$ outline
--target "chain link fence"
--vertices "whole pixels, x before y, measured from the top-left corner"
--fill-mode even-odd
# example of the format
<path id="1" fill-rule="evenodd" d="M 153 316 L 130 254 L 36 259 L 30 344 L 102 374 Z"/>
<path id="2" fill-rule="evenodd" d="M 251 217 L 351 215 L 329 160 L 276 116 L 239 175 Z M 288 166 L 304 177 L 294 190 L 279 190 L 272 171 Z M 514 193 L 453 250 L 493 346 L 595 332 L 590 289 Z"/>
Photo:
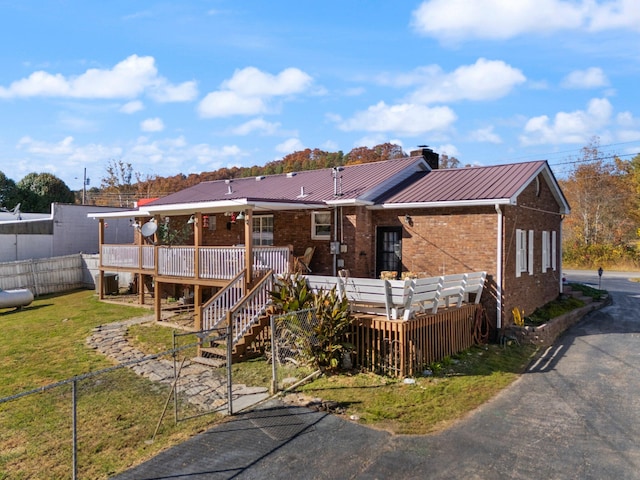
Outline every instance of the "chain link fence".
<path id="1" fill-rule="evenodd" d="M 173 334 L 173 349 L 146 356 L 138 351 L 111 345 L 119 350 L 118 365 L 53 383 L 0 399 L 0 479 L 18 478 L 55 479 L 91 479 L 108 478 L 128 467 L 127 458 L 149 458 L 168 446 L 184 440 L 212 423 L 215 413 L 232 413 L 230 367 L 211 368 L 192 361 L 198 345 L 205 341 L 226 342 L 226 329 Z"/>
<path id="2" fill-rule="evenodd" d="M 310 375 L 312 375 L 318 371 L 315 359 L 315 351 L 319 344 L 315 328 L 318 324 L 316 309 L 310 308 L 284 314 L 271 316 L 271 323 L 272 341 L 266 352 L 267 358 L 272 363 L 272 392 L 276 393 L 291 387 Z"/>

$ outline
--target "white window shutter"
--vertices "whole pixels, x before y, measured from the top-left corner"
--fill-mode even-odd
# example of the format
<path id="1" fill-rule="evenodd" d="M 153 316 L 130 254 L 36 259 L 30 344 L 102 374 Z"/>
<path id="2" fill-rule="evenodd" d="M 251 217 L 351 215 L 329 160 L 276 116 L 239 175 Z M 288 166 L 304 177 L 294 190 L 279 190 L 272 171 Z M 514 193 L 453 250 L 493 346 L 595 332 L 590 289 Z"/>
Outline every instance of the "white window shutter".
<path id="1" fill-rule="evenodd" d="M 543 230 L 542 235 L 542 273 L 546 272 L 549 267 L 549 232 Z"/>
<path id="2" fill-rule="evenodd" d="M 556 231 L 552 231 L 551 234 L 551 265 L 554 272 L 557 268 L 557 264 L 556 235 Z"/>
<path id="3" fill-rule="evenodd" d="M 521 261 L 522 257 L 521 252 L 522 254 L 522 231 L 516 228 L 516 250 L 515 248 L 516 254 L 516 277 L 520 277 L 522 269 Z"/>
<path id="4" fill-rule="evenodd" d="M 533 230 L 529 230 L 528 247 L 528 273 L 532 276 L 534 272 L 533 268 L 534 250 L 534 232 Z"/>

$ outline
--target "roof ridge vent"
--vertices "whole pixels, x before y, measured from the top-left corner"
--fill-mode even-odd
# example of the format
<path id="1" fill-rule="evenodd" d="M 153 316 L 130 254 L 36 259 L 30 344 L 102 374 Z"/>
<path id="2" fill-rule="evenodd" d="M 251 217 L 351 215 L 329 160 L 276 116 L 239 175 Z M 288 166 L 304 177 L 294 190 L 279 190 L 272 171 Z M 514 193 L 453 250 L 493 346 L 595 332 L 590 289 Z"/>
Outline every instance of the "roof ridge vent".
<path id="1" fill-rule="evenodd" d="M 286 175 L 287 178 L 291 178 L 296 176 L 297 174 L 297 172 L 288 172 Z"/>
<path id="2" fill-rule="evenodd" d="M 266 178 L 264 177 L 266 176 L 256 176 L 255 179 L 256 181 L 260 181 Z"/>

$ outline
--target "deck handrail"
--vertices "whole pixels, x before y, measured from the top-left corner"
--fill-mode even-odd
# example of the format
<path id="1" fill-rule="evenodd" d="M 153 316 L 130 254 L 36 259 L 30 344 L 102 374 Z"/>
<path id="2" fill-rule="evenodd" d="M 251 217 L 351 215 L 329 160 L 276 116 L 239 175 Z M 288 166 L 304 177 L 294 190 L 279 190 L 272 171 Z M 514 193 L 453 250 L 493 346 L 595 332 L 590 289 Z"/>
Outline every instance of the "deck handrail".
<path id="1" fill-rule="evenodd" d="M 463 301 L 469 302 L 469 294 L 475 294 L 474 303 L 479 303 L 486 277 L 486 271 L 469 273 L 440 276 L 425 278 L 398 280 L 370 279 L 353 277 L 305 276 L 308 284 L 312 290 L 329 289 L 335 286 L 341 296 L 346 296 L 352 311 L 386 316 L 389 319 L 402 319 L 407 320 L 418 312 L 425 312 L 436 313 L 439 307 L 445 306 L 449 308 L 451 299 L 455 299 L 455 307 L 460 307 Z"/>
<path id="2" fill-rule="evenodd" d="M 271 303 L 271 292 L 273 288 L 274 278 L 273 270 L 269 270 L 243 299 L 227 312 L 227 320 L 232 326 L 232 344 L 235 345 L 266 311 L 267 306 Z"/>
<path id="3" fill-rule="evenodd" d="M 202 306 L 202 329 L 209 330 L 223 326 L 227 318 L 227 313 L 244 297 L 246 281 L 246 268 L 236 275 L 225 287 L 221 289 L 210 299 Z"/>
<path id="4" fill-rule="evenodd" d="M 201 246 L 197 247 L 188 245 L 179 246 L 159 245 L 128 245 L 102 244 L 101 249 L 101 266 L 148 270 L 151 274 L 155 268 L 155 254 L 157 250 L 158 274 L 163 276 L 186 277 L 194 277 L 198 271 L 198 279 L 213 279 L 232 280 L 245 266 L 245 257 L 246 251 L 244 246 Z M 289 246 L 254 246 L 252 249 L 254 277 L 259 276 L 266 271 L 272 269 L 275 274 L 284 274 L 290 271 L 291 250 Z M 196 271 L 195 265 L 196 257 L 199 263 Z"/>

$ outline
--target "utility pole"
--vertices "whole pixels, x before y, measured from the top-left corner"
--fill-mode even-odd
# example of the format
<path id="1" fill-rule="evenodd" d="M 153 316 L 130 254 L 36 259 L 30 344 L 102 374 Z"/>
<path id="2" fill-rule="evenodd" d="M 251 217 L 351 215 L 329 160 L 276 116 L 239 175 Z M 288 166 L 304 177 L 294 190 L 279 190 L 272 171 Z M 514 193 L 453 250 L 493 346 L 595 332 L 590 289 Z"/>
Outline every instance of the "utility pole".
<path id="1" fill-rule="evenodd" d="M 86 173 L 86 167 L 84 168 L 83 183 L 82 203 L 82 205 L 85 205 L 86 191 L 86 187 L 89 183 L 91 181 L 87 178 Z"/>

